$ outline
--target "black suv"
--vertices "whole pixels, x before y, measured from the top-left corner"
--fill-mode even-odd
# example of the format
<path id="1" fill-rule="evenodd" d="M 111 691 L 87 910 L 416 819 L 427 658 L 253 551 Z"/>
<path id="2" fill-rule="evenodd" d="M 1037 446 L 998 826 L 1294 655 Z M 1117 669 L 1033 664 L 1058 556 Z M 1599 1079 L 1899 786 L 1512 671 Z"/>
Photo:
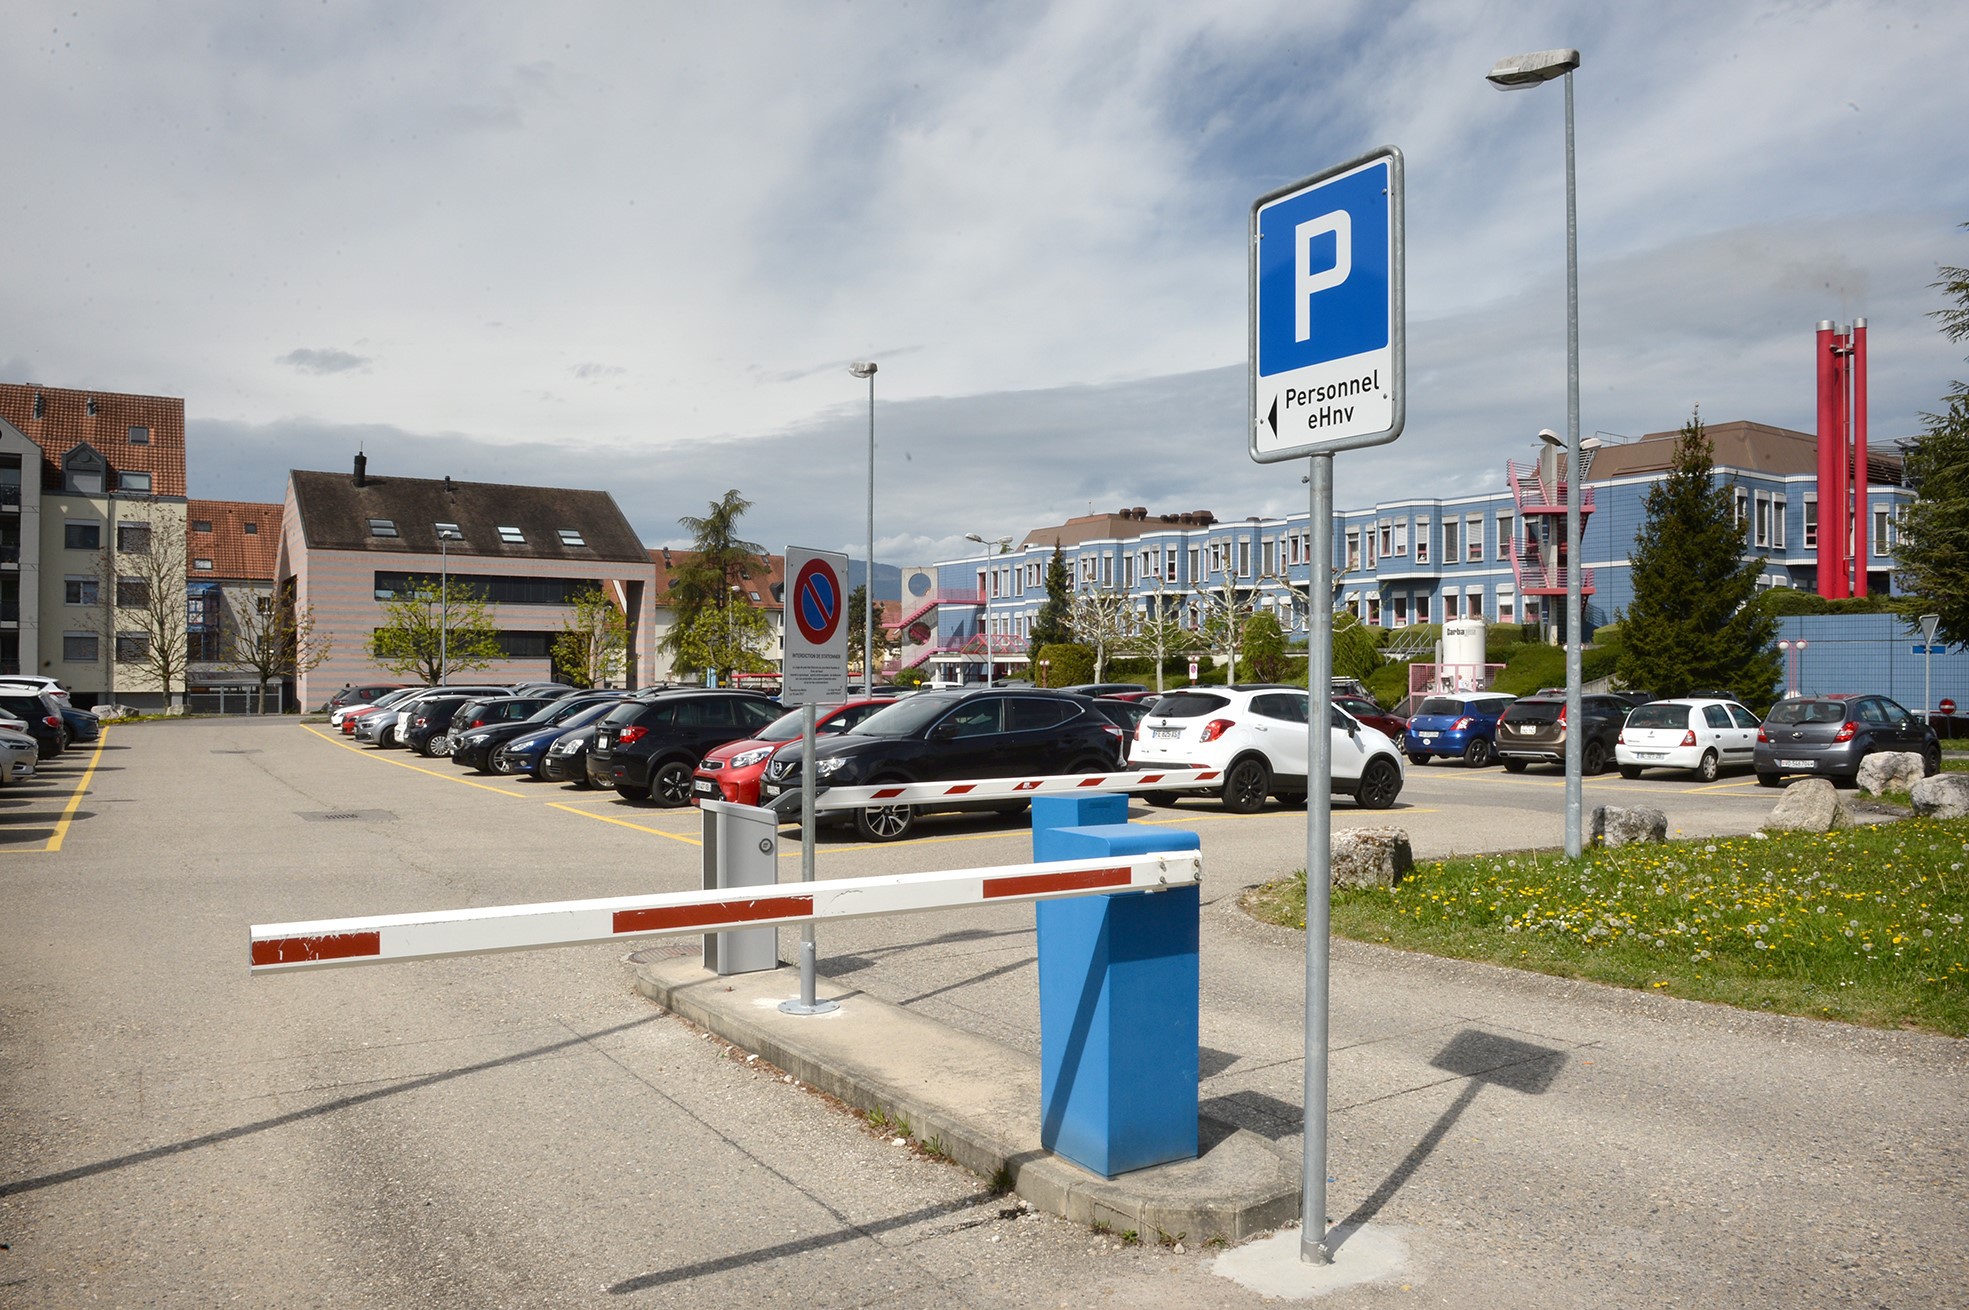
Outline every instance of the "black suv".
<path id="1" fill-rule="evenodd" d="M 1494 750 L 1508 772 L 1522 772 L 1533 762 L 1564 766 L 1568 726 L 1565 721 L 1566 697 L 1564 692 L 1545 691 L 1513 701 L 1500 717 L 1495 734 Z M 1583 777 L 1601 774 L 1614 762 L 1616 741 L 1632 705 L 1620 695 L 1594 693 L 1581 696 L 1582 712 L 1586 724 L 1581 746 Z"/>
<path id="2" fill-rule="evenodd" d="M 450 742 L 449 729 L 457 712 L 475 700 L 471 695 L 435 696 L 419 702 L 406 711 L 405 719 L 397 727 L 397 734 L 400 741 L 416 754 L 428 757 L 440 756 L 448 751 Z"/>
<path id="3" fill-rule="evenodd" d="M 36 739 L 38 758 L 45 759 L 61 754 L 67 743 L 60 703 L 52 694 L 40 691 L 31 686 L 15 684 L 0 690 L 0 715 L 23 721 L 27 733 Z"/>
<path id="4" fill-rule="evenodd" d="M 501 742 L 529 728 L 542 726 L 551 714 L 566 704 L 570 697 L 567 692 L 544 692 L 477 699 L 463 707 L 454 717 L 449 729 L 449 754 L 455 764 L 481 771 L 489 771 L 491 751 Z"/>
<path id="5" fill-rule="evenodd" d="M 705 753 L 725 743 L 753 736 L 784 712 L 778 703 L 756 692 L 702 689 L 667 691 L 620 705 L 597 724 L 587 761 L 588 779 L 597 786 L 612 787 L 627 798 L 652 800 L 665 808 L 689 804 L 695 768 Z"/>
<path id="6" fill-rule="evenodd" d="M 880 710 L 847 731 L 815 744 L 816 773 L 823 787 L 914 781 L 936 781 L 1099 772 L 1118 768 L 1119 758 L 1111 723 L 1085 698 L 1035 689 L 922 692 Z M 790 749 L 775 757 L 762 781 L 761 803 L 771 805 L 785 818 L 799 814 L 800 752 Z M 920 806 L 887 804 L 854 811 L 854 823 L 865 841 L 900 840 L 912 830 Z M 1028 802 L 999 800 L 937 807 L 1019 812 Z"/>

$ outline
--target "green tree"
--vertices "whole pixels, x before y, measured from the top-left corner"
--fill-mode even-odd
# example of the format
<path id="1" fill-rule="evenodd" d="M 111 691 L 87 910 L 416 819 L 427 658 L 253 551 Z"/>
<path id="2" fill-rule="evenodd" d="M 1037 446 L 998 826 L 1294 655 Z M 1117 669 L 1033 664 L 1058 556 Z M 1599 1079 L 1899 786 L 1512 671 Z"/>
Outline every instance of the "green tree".
<path id="1" fill-rule="evenodd" d="M 1632 558 L 1633 601 L 1621 622 L 1626 646 L 1616 670 L 1623 685 L 1648 688 L 1659 697 L 1679 696 L 1698 688 L 1727 688 L 1747 703 L 1768 704 L 1782 670 L 1774 644 L 1776 621 L 1750 604 L 1764 559 L 1744 560 L 1744 532 L 1735 515 L 1732 484 L 1715 479 L 1712 448 L 1697 414 L 1682 428 L 1668 476 L 1649 491 Z"/>
<path id="2" fill-rule="evenodd" d="M 1376 630 L 1350 612 L 1336 612 L 1332 621 L 1332 669 L 1335 676 L 1354 678 L 1365 685 L 1382 664 Z"/>
<path id="3" fill-rule="evenodd" d="M 417 577 L 384 604 L 384 623 L 373 634 L 371 652 L 378 665 L 397 675 L 431 684 L 443 682 L 448 676 L 487 668 L 503 657 L 489 604 L 479 590 L 469 579 Z"/>
<path id="4" fill-rule="evenodd" d="M 569 602 L 571 613 L 564 617 L 561 631 L 556 635 L 552 647 L 553 668 L 572 685 L 586 689 L 623 678 L 628 629 L 625 614 L 608 593 L 597 584 L 574 595 Z"/>
<path id="5" fill-rule="evenodd" d="M 733 589 L 752 575 L 764 576 L 769 570 L 762 546 L 738 536 L 738 521 L 753 504 L 733 488 L 709 506 L 706 516 L 681 516 L 678 523 L 693 536 L 691 552 L 673 576 L 666 600 L 673 612 L 672 624 L 660 647 L 675 656 L 674 666 L 686 673 L 701 671 L 704 666 L 693 666 L 684 654 L 684 647 L 701 614 L 709 608 L 722 612 L 734 603 Z"/>
<path id="6" fill-rule="evenodd" d="M 1242 638 L 1242 666 L 1247 679 L 1259 682 L 1277 682 L 1283 680 L 1287 670 L 1286 640 L 1276 617 L 1268 610 L 1260 610 L 1245 623 Z"/>
<path id="7" fill-rule="evenodd" d="M 702 610 L 679 644 L 679 663 L 697 670 L 716 672 L 721 684 L 729 685 L 733 673 L 772 673 L 775 667 L 767 656 L 772 642 L 770 626 L 763 612 L 748 604 L 731 604 L 722 609 L 707 607 Z"/>
<path id="8" fill-rule="evenodd" d="M 1041 672 L 1040 661 L 1045 661 L 1044 680 L 1048 687 L 1064 687 L 1094 681 L 1094 652 L 1085 646 L 1070 641 L 1031 647 L 1035 653 L 1033 665 L 1036 682 Z"/>
<path id="9" fill-rule="evenodd" d="M 1905 473 L 1918 498 L 1902 512 L 1895 554 L 1897 576 L 1904 593 L 1895 608 L 1911 619 L 1927 613 L 1939 614 L 1938 635 L 1947 642 L 1969 641 L 1969 384 L 1957 379 L 1945 397 L 1941 413 L 1925 415 L 1922 434 L 1902 444 Z M 1934 286 L 1944 292 L 1954 304 L 1934 312 L 1946 337 L 1957 343 L 1969 338 L 1969 268 L 1944 266 Z"/>
<path id="10" fill-rule="evenodd" d="M 848 601 L 848 660 L 850 668 L 865 673 L 868 666 L 864 631 L 866 616 L 866 584 L 855 587 Z M 878 677 L 891 645 L 885 628 L 883 603 L 878 601 L 873 604 L 873 616 L 876 630 L 875 651 L 875 667 Z"/>
<path id="11" fill-rule="evenodd" d="M 1070 642 L 1071 584 L 1061 546 L 1057 542 L 1045 575 L 1046 599 L 1037 611 L 1029 632 L 1029 645 L 1033 649 Z"/>

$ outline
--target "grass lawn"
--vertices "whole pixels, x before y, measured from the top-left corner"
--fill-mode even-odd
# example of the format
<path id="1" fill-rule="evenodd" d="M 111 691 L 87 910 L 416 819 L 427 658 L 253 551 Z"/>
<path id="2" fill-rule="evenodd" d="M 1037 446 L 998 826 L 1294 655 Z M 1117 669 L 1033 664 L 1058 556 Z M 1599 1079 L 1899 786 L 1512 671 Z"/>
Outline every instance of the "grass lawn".
<path id="1" fill-rule="evenodd" d="M 1553 852 L 1521 852 L 1419 864 L 1397 888 L 1334 891 L 1330 911 L 1334 935 L 1433 954 L 1489 962 L 1742 1007 L 1969 1036 L 1969 820 L 1910 819 L 1818 835 L 1794 834 L 1688 841 L 1590 852 L 1574 863 Z M 1304 928 L 1304 872 L 1250 892 L 1245 906 L 1260 919 Z"/>

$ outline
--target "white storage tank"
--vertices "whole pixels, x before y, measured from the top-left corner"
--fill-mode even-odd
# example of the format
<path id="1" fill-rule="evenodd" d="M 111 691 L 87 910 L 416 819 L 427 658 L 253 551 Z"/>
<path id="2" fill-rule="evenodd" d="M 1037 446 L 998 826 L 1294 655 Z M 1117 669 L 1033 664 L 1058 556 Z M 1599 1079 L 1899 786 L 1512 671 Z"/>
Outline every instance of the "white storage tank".
<path id="1" fill-rule="evenodd" d="M 1459 618 L 1443 624 L 1442 664 L 1451 668 L 1473 668 L 1480 671 L 1486 662 L 1487 626 L 1482 618 Z"/>

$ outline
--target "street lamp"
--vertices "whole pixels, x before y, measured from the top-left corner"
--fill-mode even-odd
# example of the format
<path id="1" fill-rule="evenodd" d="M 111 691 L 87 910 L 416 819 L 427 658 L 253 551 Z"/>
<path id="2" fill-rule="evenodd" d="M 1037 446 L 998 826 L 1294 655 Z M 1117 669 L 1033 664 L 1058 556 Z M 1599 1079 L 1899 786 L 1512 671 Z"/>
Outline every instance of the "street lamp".
<path id="1" fill-rule="evenodd" d="M 1582 855 L 1582 749 L 1583 745 L 1581 628 L 1583 619 L 1579 561 L 1581 532 L 1579 479 L 1580 455 L 1577 225 L 1572 72 L 1582 63 L 1577 49 L 1554 49 L 1500 59 L 1487 78 L 1502 91 L 1526 89 L 1556 78 L 1564 78 L 1567 302 L 1567 396 L 1568 428 L 1566 442 L 1566 709 L 1569 726 L 1565 750 L 1565 854 L 1571 860 Z"/>
<path id="2" fill-rule="evenodd" d="M 1786 663 L 1787 680 L 1789 684 L 1788 695 L 1801 695 L 1802 671 L 1802 655 L 1808 644 L 1804 638 L 1794 640 L 1780 640 L 1776 643 Z"/>
<path id="3" fill-rule="evenodd" d="M 980 598 L 981 602 L 980 637 L 985 656 L 985 686 L 991 686 L 993 679 L 993 666 L 991 636 L 988 630 L 989 619 L 988 588 L 981 585 Z M 964 538 L 985 547 L 985 555 L 1002 554 L 1009 550 L 1011 540 L 1009 536 L 989 540 L 977 533 L 965 533 Z"/>
<path id="4" fill-rule="evenodd" d="M 867 563 L 864 590 L 864 670 L 863 693 L 872 696 L 874 687 L 873 662 L 873 579 L 875 564 L 874 512 L 875 460 L 874 413 L 874 377 L 879 367 L 874 361 L 857 361 L 848 366 L 851 374 L 868 382 Z"/>
<path id="5" fill-rule="evenodd" d="M 1042 688 L 1050 688 L 1050 658 L 1040 658 L 1037 662 L 1039 666 L 1041 677 L 1040 684 Z"/>
<path id="6" fill-rule="evenodd" d="M 440 658 L 438 668 L 438 684 L 443 686 L 448 670 L 448 557 L 447 544 L 449 540 L 463 540 L 462 534 L 456 527 L 449 525 L 440 525 L 437 530 L 441 556 Z"/>

